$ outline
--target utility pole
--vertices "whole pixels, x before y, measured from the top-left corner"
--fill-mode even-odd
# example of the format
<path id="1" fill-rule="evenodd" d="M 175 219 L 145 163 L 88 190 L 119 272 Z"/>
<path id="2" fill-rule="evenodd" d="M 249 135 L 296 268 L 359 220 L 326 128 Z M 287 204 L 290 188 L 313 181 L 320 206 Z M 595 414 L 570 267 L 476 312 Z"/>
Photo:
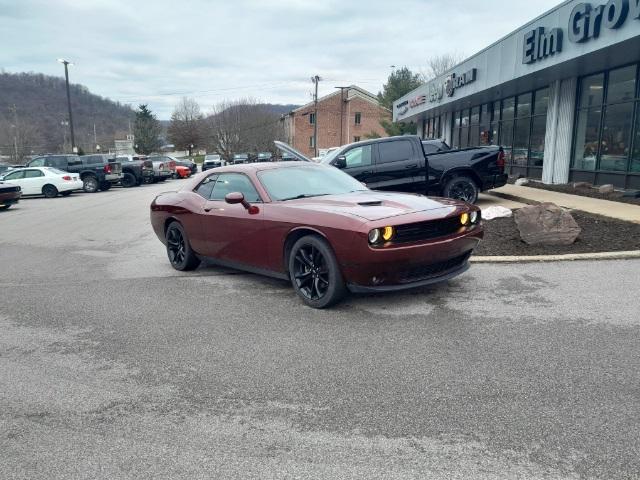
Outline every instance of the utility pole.
<path id="1" fill-rule="evenodd" d="M 69 61 L 62 59 L 57 60 L 64 65 L 65 71 L 66 89 L 68 108 L 69 119 L 71 142 L 72 152 L 75 153 L 75 142 L 73 122 L 70 95 L 69 79 L 68 70 L 68 65 L 73 65 Z"/>
<path id="2" fill-rule="evenodd" d="M 94 141 L 94 150 L 97 145 L 97 141 L 96 126 L 95 121 L 93 125 Z"/>
<path id="3" fill-rule="evenodd" d="M 344 126 L 343 128 L 344 110 L 344 105 L 345 101 L 344 96 L 344 90 L 349 88 L 350 87 L 346 87 L 340 86 L 342 87 L 334 87 L 340 89 L 341 96 L 340 107 L 340 146 L 344 145 L 343 144 L 343 134 Z"/>
<path id="4" fill-rule="evenodd" d="M 317 157 L 318 155 L 317 131 L 318 119 L 318 107 L 317 109 L 318 103 L 318 84 L 321 79 L 318 75 L 314 75 L 316 76 L 310 78 L 315 85 L 314 102 L 314 149 L 315 153 L 314 156 Z"/>
<path id="5" fill-rule="evenodd" d="M 12 126 L 13 128 L 14 151 L 15 163 L 18 163 L 18 142 L 17 138 L 18 134 L 18 125 L 17 108 L 15 104 L 14 104 L 8 108 L 13 114 L 13 120 L 14 122 Z"/>

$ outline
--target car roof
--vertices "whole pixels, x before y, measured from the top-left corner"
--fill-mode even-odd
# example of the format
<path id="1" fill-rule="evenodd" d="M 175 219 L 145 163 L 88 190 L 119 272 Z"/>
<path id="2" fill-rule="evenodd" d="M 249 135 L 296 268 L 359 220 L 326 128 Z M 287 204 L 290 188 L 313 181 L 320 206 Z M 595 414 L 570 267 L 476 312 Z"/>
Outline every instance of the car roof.
<path id="1" fill-rule="evenodd" d="M 214 170 L 210 170 L 211 173 L 240 172 L 256 172 L 281 168 L 304 167 L 310 167 L 314 168 L 318 167 L 322 168 L 327 166 L 309 162 L 297 161 L 289 162 L 277 162 L 238 164 L 219 167 Z"/>

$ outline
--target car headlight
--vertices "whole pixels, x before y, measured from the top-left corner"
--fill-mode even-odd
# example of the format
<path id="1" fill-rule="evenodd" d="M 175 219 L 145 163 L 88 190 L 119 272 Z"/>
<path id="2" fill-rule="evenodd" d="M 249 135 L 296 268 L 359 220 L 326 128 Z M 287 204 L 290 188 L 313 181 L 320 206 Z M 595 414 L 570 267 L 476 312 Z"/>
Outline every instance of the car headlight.
<path id="1" fill-rule="evenodd" d="M 380 229 L 374 229 L 370 231 L 368 235 L 368 239 L 370 244 L 374 244 L 378 243 L 381 237 Z"/>
<path id="2" fill-rule="evenodd" d="M 464 226 L 466 226 L 469 222 L 469 214 L 465 212 L 460 215 L 460 223 Z"/>
<path id="3" fill-rule="evenodd" d="M 469 216 L 470 220 L 471 223 L 474 224 L 478 222 L 479 218 L 478 212 L 476 211 L 472 211 Z"/>

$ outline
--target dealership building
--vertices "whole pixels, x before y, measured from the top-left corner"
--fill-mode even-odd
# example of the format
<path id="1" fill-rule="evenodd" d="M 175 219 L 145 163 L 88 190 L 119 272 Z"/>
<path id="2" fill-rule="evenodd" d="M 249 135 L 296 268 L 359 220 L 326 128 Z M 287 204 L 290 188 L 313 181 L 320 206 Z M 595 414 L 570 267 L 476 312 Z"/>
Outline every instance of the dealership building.
<path id="1" fill-rule="evenodd" d="M 443 138 L 454 148 L 482 145 L 502 145 L 507 153 L 507 168 L 509 173 L 542 180 L 546 183 L 566 183 L 572 181 L 585 181 L 596 184 L 613 184 L 618 187 L 640 189 L 640 0 L 613 0 L 601 3 L 588 3 L 572 0 L 563 3 L 464 61 L 445 74 L 425 84 L 394 102 L 394 121 L 415 122 L 422 138 Z"/>

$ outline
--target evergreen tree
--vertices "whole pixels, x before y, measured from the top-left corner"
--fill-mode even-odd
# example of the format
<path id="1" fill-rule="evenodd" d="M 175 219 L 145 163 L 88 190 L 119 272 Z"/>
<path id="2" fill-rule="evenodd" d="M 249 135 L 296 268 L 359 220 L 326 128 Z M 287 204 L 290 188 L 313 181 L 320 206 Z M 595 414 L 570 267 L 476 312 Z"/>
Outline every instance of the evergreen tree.
<path id="1" fill-rule="evenodd" d="M 406 67 L 393 71 L 389 77 L 387 83 L 383 85 L 383 90 L 378 93 L 378 98 L 381 105 L 390 110 L 393 110 L 393 102 L 413 90 L 420 86 L 422 82 L 419 74 L 414 73 Z M 381 124 L 388 136 L 402 135 L 410 133 L 414 135 L 417 131 L 417 127 L 414 123 L 394 122 L 382 119 Z"/>
<path id="2" fill-rule="evenodd" d="M 161 127 L 158 121 L 146 104 L 141 104 L 135 114 L 136 115 L 134 127 L 134 132 L 136 148 L 137 153 L 147 155 L 158 150 L 161 145 L 160 139 L 161 131 Z"/>

